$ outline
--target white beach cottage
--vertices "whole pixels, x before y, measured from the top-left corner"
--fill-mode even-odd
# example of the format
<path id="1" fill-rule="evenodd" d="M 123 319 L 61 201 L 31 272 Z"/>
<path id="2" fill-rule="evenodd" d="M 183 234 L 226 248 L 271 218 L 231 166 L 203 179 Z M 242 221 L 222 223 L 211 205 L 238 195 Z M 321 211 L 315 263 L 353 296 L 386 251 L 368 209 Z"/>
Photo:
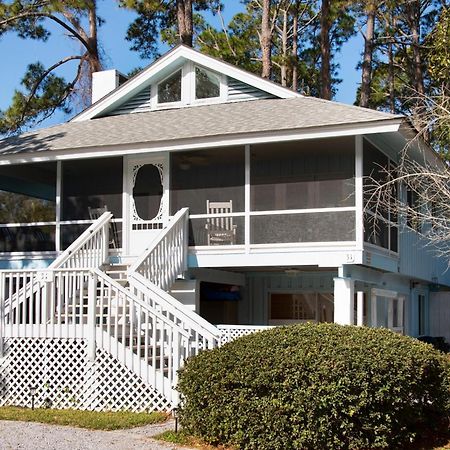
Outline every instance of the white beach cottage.
<path id="1" fill-rule="evenodd" d="M 393 165 L 413 132 L 403 117 L 307 97 L 184 46 L 178 46 L 126 83 L 115 69 L 93 75 L 93 105 L 66 123 L 0 141 L 0 189 L 45 200 L 54 210 L 54 220 L 0 224 L 0 404 L 26 405 L 30 400 L 29 387 L 37 387 L 36 404 L 89 409 L 167 410 L 177 404 L 176 372 L 186 357 L 266 326 L 312 321 L 387 327 L 414 336 L 429 333 L 429 292 L 450 285 L 446 262 L 423 247 L 413 225 L 394 215 L 374 226 L 375 210 L 365 209 L 365 176 L 382 176 L 381 168 Z M 434 154 L 417 141 L 411 151 L 432 161 Z M 398 231 L 395 220 L 404 221 Z"/>

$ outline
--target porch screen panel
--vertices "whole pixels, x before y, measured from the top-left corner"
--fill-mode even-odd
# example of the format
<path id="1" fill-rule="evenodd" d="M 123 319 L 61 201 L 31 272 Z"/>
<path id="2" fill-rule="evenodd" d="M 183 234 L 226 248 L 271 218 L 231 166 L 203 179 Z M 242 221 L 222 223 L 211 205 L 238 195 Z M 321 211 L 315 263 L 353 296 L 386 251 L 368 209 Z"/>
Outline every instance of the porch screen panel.
<path id="1" fill-rule="evenodd" d="M 354 241 L 356 237 L 355 232 L 355 211 L 344 211 L 342 212 L 331 212 L 299 214 L 265 215 L 251 216 L 251 230 L 252 244 L 289 243 L 316 242 Z"/>
<path id="2" fill-rule="evenodd" d="M 174 214 L 183 207 L 189 207 L 190 214 L 207 214 L 207 202 L 227 202 L 232 201 L 232 212 L 244 212 L 245 157 L 244 147 L 231 147 L 205 150 L 172 153 L 170 165 L 171 199 L 171 214 Z"/>
<path id="3" fill-rule="evenodd" d="M 64 250 L 70 246 L 91 224 L 90 222 L 86 224 L 65 224 L 61 225 L 61 249 Z M 109 229 L 109 240 L 110 238 L 109 247 L 112 248 L 122 248 L 122 223 L 111 223 Z"/>
<path id="4" fill-rule="evenodd" d="M 219 219 L 197 218 L 189 220 L 189 246 L 199 246 L 232 245 L 244 245 L 244 217 L 227 217 Z M 224 221 L 222 226 L 216 226 L 216 223 L 220 225 L 220 221 Z"/>
<path id="5" fill-rule="evenodd" d="M 251 146 L 251 210 L 256 211 L 337 207 L 350 207 L 355 205 L 354 187 L 355 163 L 354 138 L 341 138 L 309 141 L 300 141 L 293 143 L 283 143 L 256 145 Z"/>
<path id="6" fill-rule="evenodd" d="M 395 225 L 398 220 L 394 204 L 391 208 L 378 202 L 376 195 L 373 195 L 374 186 L 383 185 L 392 175 L 394 164 L 388 157 L 368 141 L 364 138 L 363 145 L 363 164 L 364 186 L 364 203 L 365 207 L 364 220 L 364 240 L 369 243 L 396 252 L 398 251 L 398 227 Z M 393 196 L 397 195 L 394 190 L 396 190 L 396 186 L 392 185 Z"/>
<path id="7" fill-rule="evenodd" d="M 72 161 L 64 161 L 62 166 L 63 178 L 62 184 L 63 188 L 62 213 L 62 220 L 79 220 L 90 219 L 89 214 L 89 207 L 94 208 L 99 208 L 107 206 L 108 210 L 112 212 L 115 218 L 122 218 L 123 163 L 121 157 L 113 158 L 101 158 Z"/>
<path id="8" fill-rule="evenodd" d="M 0 228 L 0 252 L 8 252 L 55 251 L 55 226 L 51 225 L 41 225 L 39 226 L 4 227 Z"/>
<path id="9" fill-rule="evenodd" d="M 0 252 L 11 252 L 54 251 L 55 247 L 56 193 L 56 163 L 41 163 L 23 164 L 0 167 Z M 37 222 L 42 225 L 30 225 Z"/>

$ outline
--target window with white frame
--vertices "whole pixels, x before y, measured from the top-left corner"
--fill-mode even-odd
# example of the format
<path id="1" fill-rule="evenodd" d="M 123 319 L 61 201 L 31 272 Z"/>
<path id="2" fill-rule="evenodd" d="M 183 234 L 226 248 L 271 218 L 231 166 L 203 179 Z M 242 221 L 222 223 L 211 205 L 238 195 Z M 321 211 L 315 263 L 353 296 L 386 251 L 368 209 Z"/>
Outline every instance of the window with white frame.
<path id="1" fill-rule="evenodd" d="M 332 322 L 334 310 L 334 297 L 332 293 L 278 293 L 274 292 L 270 294 L 269 305 L 269 324 L 274 325 L 284 325 L 292 323 L 311 322 Z"/>
<path id="2" fill-rule="evenodd" d="M 157 100 L 158 104 L 173 103 L 181 101 L 182 95 L 182 70 L 180 69 L 159 83 L 157 87 Z"/>
<path id="3" fill-rule="evenodd" d="M 195 99 L 197 100 L 202 99 L 215 98 L 220 96 L 220 79 L 218 75 L 213 72 L 197 66 L 195 69 Z"/>

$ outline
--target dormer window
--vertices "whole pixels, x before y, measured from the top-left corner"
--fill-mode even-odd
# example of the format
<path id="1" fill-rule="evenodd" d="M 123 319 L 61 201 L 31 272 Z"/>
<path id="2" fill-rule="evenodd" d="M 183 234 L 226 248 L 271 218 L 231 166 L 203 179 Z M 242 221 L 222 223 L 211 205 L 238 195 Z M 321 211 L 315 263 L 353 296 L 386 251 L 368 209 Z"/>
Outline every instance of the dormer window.
<path id="1" fill-rule="evenodd" d="M 205 99 L 219 97 L 220 95 L 220 80 L 218 76 L 214 73 L 208 70 L 199 67 L 195 67 L 195 99 Z"/>
<path id="2" fill-rule="evenodd" d="M 158 96 L 157 101 L 159 104 L 168 103 L 181 102 L 181 91 L 182 71 L 181 69 L 171 75 L 158 84 L 157 91 Z"/>

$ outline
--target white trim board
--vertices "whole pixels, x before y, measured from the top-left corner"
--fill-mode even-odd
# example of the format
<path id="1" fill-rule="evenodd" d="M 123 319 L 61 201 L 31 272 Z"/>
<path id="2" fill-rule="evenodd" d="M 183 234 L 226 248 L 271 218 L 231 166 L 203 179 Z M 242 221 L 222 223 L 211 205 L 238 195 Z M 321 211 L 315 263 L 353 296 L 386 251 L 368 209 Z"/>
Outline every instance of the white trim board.
<path id="1" fill-rule="evenodd" d="M 117 156 L 168 151 L 180 151 L 241 145 L 245 145 L 302 140 L 363 135 L 377 133 L 384 133 L 397 132 L 403 119 L 388 119 L 386 120 L 366 122 L 357 124 L 334 125 L 325 127 L 315 127 L 303 129 L 261 132 L 257 133 L 246 133 L 175 140 L 170 142 L 163 142 L 102 146 L 87 148 L 78 148 L 40 152 L 32 152 L 25 154 L 15 154 L 0 156 L 0 165 L 18 164 L 40 162 Z"/>

